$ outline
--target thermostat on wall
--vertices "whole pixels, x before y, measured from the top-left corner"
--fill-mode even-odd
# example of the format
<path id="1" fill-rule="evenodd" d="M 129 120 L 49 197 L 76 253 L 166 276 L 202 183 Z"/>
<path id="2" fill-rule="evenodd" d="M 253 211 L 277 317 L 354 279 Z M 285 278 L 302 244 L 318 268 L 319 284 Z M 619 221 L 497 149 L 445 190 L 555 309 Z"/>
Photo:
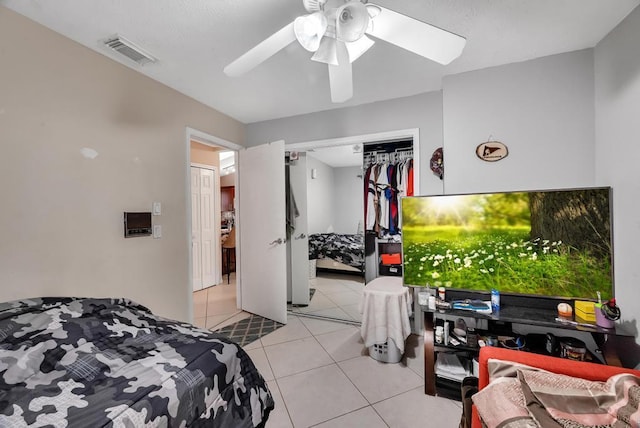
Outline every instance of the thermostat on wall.
<path id="1" fill-rule="evenodd" d="M 151 212 L 124 212 L 124 234 L 125 238 L 141 236 L 148 236 L 152 235 L 152 225 Z"/>

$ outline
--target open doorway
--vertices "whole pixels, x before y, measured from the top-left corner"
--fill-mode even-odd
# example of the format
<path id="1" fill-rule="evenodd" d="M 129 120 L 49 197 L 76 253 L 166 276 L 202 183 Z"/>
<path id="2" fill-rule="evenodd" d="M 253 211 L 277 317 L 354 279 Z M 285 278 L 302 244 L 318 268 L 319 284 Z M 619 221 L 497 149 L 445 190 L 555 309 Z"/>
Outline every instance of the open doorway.
<path id="1" fill-rule="evenodd" d="M 199 327 L 210 329 L 235 318 L 241 313 L 241 305 L 239 287 L 239 265 L 236 261 L 235 229 L 237 225 L 236 208 L 237 188 L 236 165 L 238 145 L 188 129 L 187 135 L 188 151 L 188 164 L 190 180 L 188 184 L 188 224 L 190 241 L 189 246 L 190 275 L 193 323 Z M 208 195 L 206 184 L 210 180 L 214 189 Z"/>

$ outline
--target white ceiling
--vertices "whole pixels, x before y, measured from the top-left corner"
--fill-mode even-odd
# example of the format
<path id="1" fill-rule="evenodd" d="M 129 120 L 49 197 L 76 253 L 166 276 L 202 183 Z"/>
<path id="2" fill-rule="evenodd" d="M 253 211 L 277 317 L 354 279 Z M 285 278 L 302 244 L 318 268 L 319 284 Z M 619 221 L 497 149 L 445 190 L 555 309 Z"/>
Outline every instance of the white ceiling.
<path id="1" fill-rule="evenodd" d="M 305 12 L 300 0 L 1 0 L 0 4 L 20 13 L 82 44 L 124 64 L 244 123 L 249 123 L 412 95 L 440 89 L 442 76 L 586 48 L 593 47 L 633 9 L 639 4 L 639 0 L 376 0 L 380 5 L 467 37 L 467 44 L 460 58 L 447 66 L 440 65 L 381 41 L 354 63 L 354 98 L 342 104 L 331 104 L 326 65 L 308 60 L 311 55 L 295 42 L 244 76 L 231 78 L 223 74 L 223 68 L 243 53 Z M 141 67 L 104 49 L 98 42 L 115 34 L 123 36 L 159 59 L 157 63 Z"/>

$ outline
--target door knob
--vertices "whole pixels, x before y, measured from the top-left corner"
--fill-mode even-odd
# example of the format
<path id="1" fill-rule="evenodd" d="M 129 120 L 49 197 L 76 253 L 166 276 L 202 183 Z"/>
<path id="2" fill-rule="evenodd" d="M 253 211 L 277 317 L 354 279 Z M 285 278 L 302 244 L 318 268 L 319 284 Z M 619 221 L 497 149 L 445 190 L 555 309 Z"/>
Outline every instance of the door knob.
<path id="1" fill-rule="evenodd" d="M 305 238 L 307 236 L 303 233 L 300 234 L 300 235 L 294 238 L 295 240 L 296 238 L 296 240 Z"/>
<path id="2" fill-rule="evenodd" d="M 282 239 L 283 238 L 278 238 L 270 243 L 269 245 L 278 245 L 282 244 L 287 241 Z"/>

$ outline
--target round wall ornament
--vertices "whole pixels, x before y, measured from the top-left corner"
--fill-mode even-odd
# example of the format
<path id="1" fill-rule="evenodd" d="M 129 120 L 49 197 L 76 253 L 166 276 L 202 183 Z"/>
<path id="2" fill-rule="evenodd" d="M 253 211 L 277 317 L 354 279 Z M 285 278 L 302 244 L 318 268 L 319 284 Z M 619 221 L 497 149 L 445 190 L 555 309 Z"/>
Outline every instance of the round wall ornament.
<path id="1" fill-rule="evenodd" d="M 439 147 L 434 151 L 430 160 L 430 168 L 434 174 L 438 176 L 442 181 L 444 172 L 443 153 L 443 148 Z"/>
<path id="2" fill-rule="evenodd" d="M 482 160 L 489 162 L 493 162 L 498 161 L 507 157 L 508 153 L 508 149 L 506 145 L 498 141 L 487 141 L 477 146 L 476 151 L 476 155 Z"/>

